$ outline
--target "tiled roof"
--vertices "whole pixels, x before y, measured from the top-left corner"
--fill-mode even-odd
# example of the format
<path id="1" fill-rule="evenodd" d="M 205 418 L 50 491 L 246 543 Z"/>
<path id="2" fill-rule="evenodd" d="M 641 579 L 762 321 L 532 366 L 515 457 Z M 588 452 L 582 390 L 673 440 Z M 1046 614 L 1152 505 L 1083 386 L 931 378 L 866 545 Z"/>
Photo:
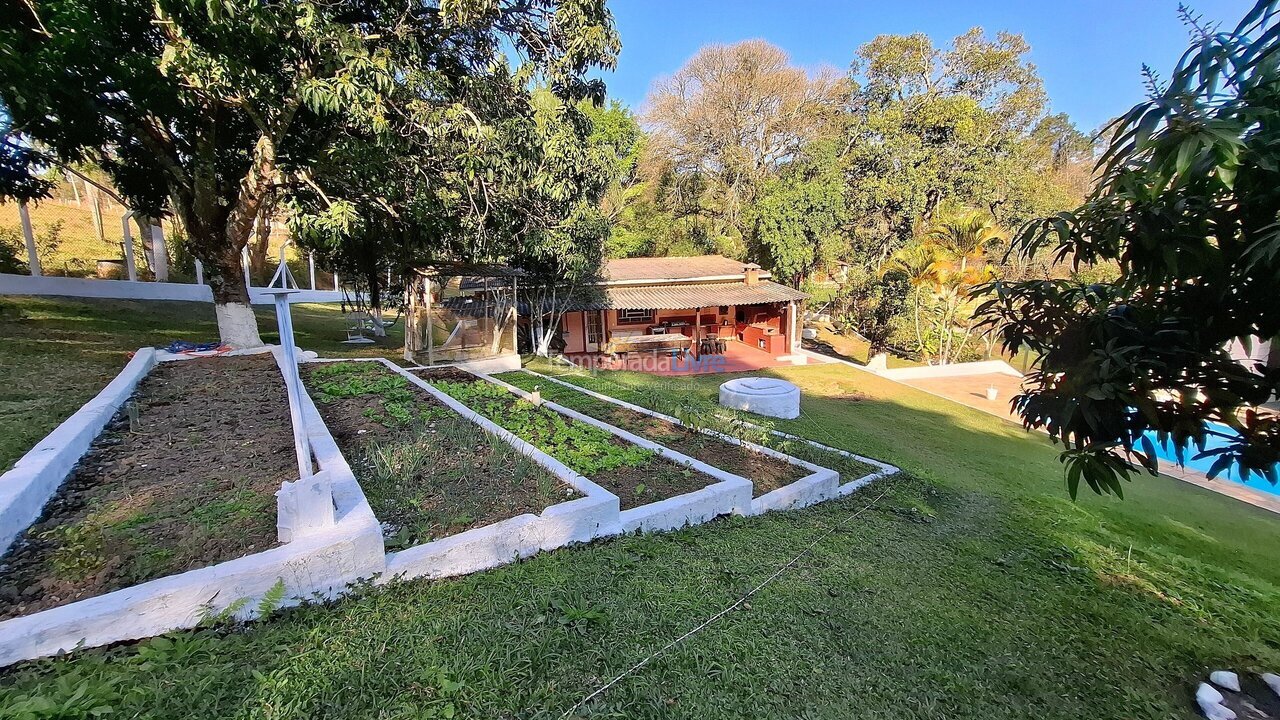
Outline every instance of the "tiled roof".
<path id="1" fill-rule="evenodd" d="M 805 299 L 809 295 L 782 285 L 767 281 L 761 281 L 751 286 L 741 282 L 696 283 L 654 286 L 646 285 L 624 286 L 612 286 L 604 288 L 604 297 L 583 302 L 579 309 L 688 309 L 714 307 L 725 305 L 744 305 L 792 301 Z"/>
<path id="2" fill-rule="evenodd" d="M 612 259 L 607 261 L 604 274 L 606 282 L 619 282 L 648 280 L 656 282 L 698 278 L 733 276 L 742 276 L 747 263 L 717 255 L 707 255 L 692 257 L 653 257 Z M 762 271 L 760 277 L 769 277 L 768 272 Z"/>

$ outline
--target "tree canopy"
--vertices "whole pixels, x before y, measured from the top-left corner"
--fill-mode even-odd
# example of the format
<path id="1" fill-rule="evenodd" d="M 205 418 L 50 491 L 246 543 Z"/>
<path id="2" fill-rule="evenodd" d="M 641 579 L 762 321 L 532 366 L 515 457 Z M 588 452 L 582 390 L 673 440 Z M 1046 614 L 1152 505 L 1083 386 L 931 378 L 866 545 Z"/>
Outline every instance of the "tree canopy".
<path id="1" fill-rule="evenodd" d="M 777 279 L 799 287 L 822 281 L 834 285 L 833 313 L 882 348 L 895 344 L 932 363 L 973 356 L 972 302 L 964 294 L 981 279 L 969 272 L 964 283 L 950 283 L 944 302 L 937 286 L 907 272 L 887 274 L 903 253 L 926 253 L 932 266 L 947 243 L 925 237 L 936 225 L 964 221 L 988 232 L 981 251 L 954 258 L 964 271 L 972 255 L 984 272 L 994 267 L 1001 253 L 985 242 L 1034 217 L 1076 206 L 1092 185 L 1093 143 L 1063 114 L 1050 114 L 1043 85 L 1021 36 L 973 28 L 940 47 L 924 35 L 882 35 L 856 49 L 848 74 L 794 67 L 783 51 L 761 40 L 704 48 L 673 75 L 655 84 L 630 153 L 635 168 L 607 194 L 606 215 L 613 220 L 608 251 L 617 256 L 720 253 L 769 266 Z M 1017 278 L 1068 275 L 1065 265 L 1012 259 L 999 269 Z"/>
<path id="2" fill-rule="evenodd" d="M 1197 35 L 1167 83 L 1149 74 L 1152 95 L 1107 127 L 1107 148 L 1100 161 L 1101 181 L 1082 206 L 1031 222 L 1016 238 L 1018 253 L 1046 252 L 1071 263 L 1115 264 L 1121 272 L 1114 280 L 1087 282 L 1065 279 L 994 282 L 986 289 L 995 296 L 982 309 L 1008 349 L 1030 348 L 1040 359 L 1015 407 L 1028 427 L 1042 428 L 1066 447 L 1062 455 L 1073 496 L 1082 480 L 1095 492 L 1122 494 L 1122 482 L 1141 466 L 1154 473 L 1158 462 L 1150 433 L 1173 444 L 1180 456 L 1195 453 L 1214 458 L 1211 477 L 1234 465 L 1276 481 L 1276 463 L 1280 458 L 1280 422 L 1274 413 L 1253 409 L 1280 394 L 1280 369 L 1233 358 L 1228 345 L 1280 335 L 1280 307 L 1273 288 L 1280 275 L 1280 142 L 1280 31 L 1275 0 L 1260 0 L 1234 29 L 1224 32 L 1202 27 L 1194 17 L 1184 17 Z M 1221 440 L 1221 448 L 1205 449 L 1210 438 Z"/>
<path id="3" fill-rule="evenodd" d="M 710 45 L 701 49 L 675 75 L 658 81 L 648 99 L 645 121 L 649 130 L 647 174 L 658 183 L 669 182 L 676 193 L 692 194 L 695 207 L 683 209 L 708 219 L 714 235 L 739 244 L 743 234 L 744 214 L 754 201 L 763 182 L 807 144 L 820 137 L 842 104 L 844 83 L 832 69 L 809 73 L 790 65 L 786 52 L 762 40 L 750 40 L 730 45 Z"/>
<path id="4" fill-rule="evenodd" d="M 531 118 L 529 87 L 536 81 L 568 101 L 604 94 L 599 82 L 584 79 L 588 68 L 612 64 L 619 45 L 603 0 L 561 0 L 534 4 L 511 0 L 405 4 L 379 1 L 285 2 L 51 0 L 24 4 L 0 35 L 0 103 L 7 118 L 2 193 L 22 197 L 38 196 L 45 190 L 30 182 L 42 163 L 90 160 L 104 167 L 129 203 L 144 212 L 175 215 L 182 223 L 192 252 L 203 261 L 216 298 L 223 340 L 233 344 L 258 344 L 240 268 L 240 254 L 262 205 L 272 196 L 290 197 L 311 237 L 328 230 L 332 239 L 377 222 L 370 207 L 414 213 L 421 223 L 404 228 L 456 249 L 509 231 L 509 208 L 497 209 L 492 197 L 460 203 L 435 184 L 452 171 L 454 192 L 488 188 L 515 175 L 527 179 L 538 163 L 528 152 L 486 157 L 485 152 L 510 139 Z M 347 181 L 380 165 L 383 173 L 399 172 L 400 187 L 384 177 L 377 191 L 355 187 Z M 424 184 L 437 205 L 396 206 L 419 193 Z M 547 184 L 546 195 L 562 196 L 568 189 Z M 376 151 L 409 153 L 398 157 L 359 155 Z"/>

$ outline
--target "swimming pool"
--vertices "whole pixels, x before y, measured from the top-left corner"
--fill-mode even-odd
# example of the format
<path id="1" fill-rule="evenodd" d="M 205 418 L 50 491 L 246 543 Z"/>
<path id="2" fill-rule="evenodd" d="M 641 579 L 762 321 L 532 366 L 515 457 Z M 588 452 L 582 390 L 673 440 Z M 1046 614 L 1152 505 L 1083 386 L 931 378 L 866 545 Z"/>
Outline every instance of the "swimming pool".
<path id="1" fill-rule="evenodd" d="M 1248 479 L 1244 479 L 1239 468 L 1234 465 L 1227 471 L 1217 476 L 1216 480 L 1226 480 L 1243 485 L 1270 495 L 1280 496 L 1280 486 L 1273 485 L 1265 478 L 1253 473 Z M 1213 456 L 1196 459 L 1195 456 L 1200 452 L 1193 446 L 1186 451 L 1185 468 L 1207 474 L 1217 457 Z M 1177 461 L 1172 442 L 1161 443 L 1158 439 L 1156 431 L 1149 431 L 1145 434 L 1153 443 L 1161 462 L 1176 465 Z M 1225 438 L 1211 436 L 1206 439 L 1205 450 L 1220 448 L 1228 443 Z M 1233 432 L 1229 427 L 1215 423 L 1211 423 L 1212 428 L 1217 431 L 1229 434 Z"/>

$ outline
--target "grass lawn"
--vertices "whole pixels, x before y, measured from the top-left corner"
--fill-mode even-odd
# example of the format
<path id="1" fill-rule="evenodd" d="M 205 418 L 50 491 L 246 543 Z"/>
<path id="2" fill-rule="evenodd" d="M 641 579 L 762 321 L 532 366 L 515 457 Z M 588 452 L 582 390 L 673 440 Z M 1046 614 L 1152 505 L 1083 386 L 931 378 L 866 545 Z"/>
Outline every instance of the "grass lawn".
<path id="1" fill-rule="evenodd" d="M 203 343 L 219 339 L 213 309 L 210 303 L 141 301 L 0 296 L 0 468 L 7 469 L 28 449 L 103 388 L 127 362 L 130 353 L 144 346 L 166 346 L 176 339 Z M 403 343 L 403 324 L 388 329 L 388 339 L 373 345 L 345 345 L 345 322 L 337 305 L 303 304 L 293 307 L 295 333 L 300 346 L 330 356 L 397 356 Z M 262 338 L 268 343 L 278 340 L 273 306 L 256 306 Z"/>
<path id="2" fill-rule="evenodd" d="M 577 717 L 660 718 L 1193 718 L 1191 684 L 1210 668 L 1280 669 L 1280 562 L 1280 517 L 1163 477 L 1143 478 L 1127 488 L 1127 500 L 1066 497 L 1054 450 L 1010 423 L 844 366 L 830 365 L 775 370 L 804 388 L 804 415 L 781 428 L 898 464 L 908 472 L 836 502 L 751 519 L 729 518 L 666 535 L 621 538 L 546 554 L 508 567 L 450 581 L 416 581 L 365 592 L 331 606 L 306 606 L 239 630 L 204 630 L 22 666 L 0 679 L 0 717 L 39 705 L 46 716 L 75 717 L 74 709 L 109 708 L 122 717 L 398 718 L 402 717 L 559 718 L 582 697 L 737 598 L 828 530 L 812 552 L 746 604 L 579 710 Z M 91 363 L 93 354 L 144 344 L 146 337 L 201 336 L 210 328 L 159 315 L 163 333 L 40 304 L 23 306 L 50 317 L 26 321 L 22 343 L 4 343 L 5 386 L 43 371 L 48 377 L 32 396 L 45 401 L 74 383 L 57 363 Z M 595 382 L 709 399 L 722 377 L 664 378 L 611 372 Z M 20 344 L 28 355 L 59 326 L 75 337 L 68 360 L 46 350 L 37 369 L 14 366 Z"/>
<path id="3" fill-rule="evenodd" d="M 817 341 L 828 346 L 836 353 L 846 359 L 865 366 L 870 360 L 870 346 L 866 341 L 856 335 L 836 333 L 828 326 L 819 329 Z M 887 364 L 889 368 L 912 367 L 917 366 L 922 363 L 890 353 L 887 356 Z"/>

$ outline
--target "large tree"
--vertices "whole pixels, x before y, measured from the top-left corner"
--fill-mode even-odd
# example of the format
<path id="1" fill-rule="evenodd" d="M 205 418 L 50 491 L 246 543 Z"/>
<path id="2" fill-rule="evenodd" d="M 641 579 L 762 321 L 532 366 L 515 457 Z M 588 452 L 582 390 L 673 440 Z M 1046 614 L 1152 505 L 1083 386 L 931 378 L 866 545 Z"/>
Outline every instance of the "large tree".
<path id="1" fill-rule="evenodd" d="M 811 144 L 779 170 L 778 176 L 764 181 L 755 202 L 748 212 L 749 231 L 747 235 L 749 255 L 755 260 L 770 268 L 776 278 L 798 287 L 817 271 L 828 269 L 847 247 L 845 232 L 848 220 L 843 177 L 838 159 L 839 145 L 833 138 Z"/>
<path id="2" fill-rule="evenodd" d="M 404 3 L 378 0 L 301 1 L 52 0 L 21 4 L 0 36 L 0 103 L 11 122 L 6 128 L 3 193 L 20 197 L 39 196 L 41 188 L 23 180 L 45 163 L 91 160 L 100 164 L 133 207 L 154 214 L 173 213 L 183 221 L 192 253 L 205 263 L 224 343 L 240 346 L 260 345 L 239 260 L 261 206 L 273 196 L 305 185 L 324 197 L 329 221 L 353 206 L 324 188 L 327 179 L 316 171 L 345 137 L 388 138 L 435 130 L 420 123 L 432 115 L 434 97 L 455 98 L 459 86 L 497 74 L 525 84 L 539 78 L 568 97 L 585 95 L 584 73 L 593 65 L 611 63 L 618 46 L 603 0 L 514 0 Z M 462 119 L 471 112 L 465 103 L 445 103 Z M 431 159 L 413 180 L 430 182 Z"/>
<path id="3" fill-rule="evenodd" d="M 724 224 L 735 240 L 744 236 L 744 213 L 753 202 L 764 180 L 809 143 L 824 134 L 843 103 L 844 82 L 831 70 L 810 73 L 791 64 L 785 51 L 762 40 L 749 40 L 730 45 L 706 45 L 672 76 L 658 80 L 648 98 L 644 121 L 650 132 L 645 167 L 653 181 L 682 185 L 697 198 L 698 209 Z"/>
<path id="4" fill-rule="evenodd" d="M 1211 477 L 1235 464 L 1276 481 L 1276 464 L 1280 457 L 1280 422 L 1275 413 L 1258 408 L 1280 394 L 1280 369 L 1234 359 L 1228 347 L 1233 341 L 1256 342 L 1280 335 L 1280 310 L 1274 287 L 1280 276 L 1280 40 L 1276 0 L 1260 0 L 1232 32 L 1215 32 L 1186 17 L 1197 36 L 1167 84 L 1150 75 L 1152 95 L 1111 124 L 1098 187 L 1081 207 L 1033 222 L 1020 233 L 1017 248 L 1024 253 L 1046 251 L 1077 263 L 1119 266 L 1119 277 L 1110 281 L 1043 280 L 993 283 L 985 311 L 1010 352 L 1027 346 L 1040 357 L 1015 405 L 1028 427 L 1041 428 L 1067 447 L 1062 454 L 1070 493 L 1075 494 L 1081 479 L 1097 493 L 1122 493 L 1122 481 L 1141 466 L 1154 473 L 1159 465 L 1149 432 L 1173 443 L 1179 454 L 1196 453 L 1215 458 Z M 1220 440 L 1220 448 L 1205 449 L 1209 439 Z"/>
<path id="5" fill-rule="evenodd" d="M 1054 123 L 1044 124 L 1046 99 L 1040 76 L 1026 58 L 1029 47 L 1020 35 L 1001 33 L 991 40 L 975 27 L 941 50 L 922 34 L 879 36 L 858 49 L 852 76 L 857 85 L 849 115 L 846 161 L 850 212 L 855 216 L 858 237 L 875 265 L 913 238 L 917 225 L 931 223 L 940 206 L 947 201 L 988 210 L 1000 223 L 1017 224 L 1037 214 L 1070 206 L 1072 199 L 1054 185 L 1052 142 L 1068 143 L 1069 122 L 1057 116 Z M 1071 154 L 1065 147 L 1061 154 L 1064 159 Z"/>

